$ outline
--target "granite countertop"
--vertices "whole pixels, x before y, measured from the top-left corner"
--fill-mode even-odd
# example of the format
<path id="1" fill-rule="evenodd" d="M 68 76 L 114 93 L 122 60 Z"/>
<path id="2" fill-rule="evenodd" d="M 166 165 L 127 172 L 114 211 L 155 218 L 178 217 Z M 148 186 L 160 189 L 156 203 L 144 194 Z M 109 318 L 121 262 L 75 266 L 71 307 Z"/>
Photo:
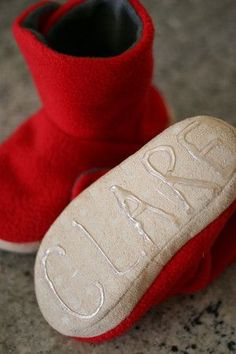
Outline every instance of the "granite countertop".
<path id="1" fill-rule="evenodd" d="M 82 344 L 63 337 L 50 328 L 41 315 L 34 296 L 33 277 L 34 256 L 22 256 L 0 252 L 0 354 L 38 354 L 55 353 L 128 354 L 165 354 L 169 353 L 190 354 L 227 354 L 236 353 L 236 265 L 231 266 L 223 275 L 204 291 L 194 295 L 175 297 L 154 308 L 129 332 L 116 340 L 100 345 Z M 166 96 L 178 120 L 194 115 L 207 114 L 220 117 L 232 123 L 236 123 L 236 101 L 235 97 L 236 85 L 236 41 L 236 7 L 235 0 L 204 0 L 142 0 L 153 16 L 157 31 L 155 46 L 155 80 Z M 35 0 L 0 0 L 0 142 L 12 132 L 26 116 L 39 107 L 39 102 L 24 63 L 11 36 L 10 25 L 15 16 L 24 8 Z"/>

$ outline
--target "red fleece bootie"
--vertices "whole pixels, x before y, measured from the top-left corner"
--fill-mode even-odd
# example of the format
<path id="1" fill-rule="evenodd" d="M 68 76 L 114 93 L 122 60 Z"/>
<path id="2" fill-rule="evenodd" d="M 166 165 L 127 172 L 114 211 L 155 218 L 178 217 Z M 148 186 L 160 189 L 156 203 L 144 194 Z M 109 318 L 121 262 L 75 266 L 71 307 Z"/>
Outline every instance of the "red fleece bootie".
<path id="1" fill-rule="evenodd" d="M 223 121 L 209 117 L 195 117 L 176 124 L 166 130 L 147 144 L 140 150 L 98 180 L 74 199 L 51 227 L 42 242 L 36 258 L 35 271 L 35 286 L 38 302 L 43 315 L 50 325 L 64 335 L 71 336 L 83 341 L 97 342 L 110 339 L 124 332 L 152 306 L 173 295 L 198 291 L 205 287 L 229 265 L 236 260 L 236 129 Z M 105 172 L 101 170 L 83 176 L 78 184 L 75 194 L 81 191 L 95 177 Z"/>
<path id="2" fill-rule="evenodd" d="M 137 0 L 79 1 L 69 2 L 61 6 L 53 2 L 42 2 L 26 10 L 14 23 L 14 33 L 19 46 L 27 61 L 43 103 L 42 109 L 22 125 L 0 148 L 0 248 L 20 252 L 34 252 L 43 236 L 55 219 L 70 201 L 74 185 L 81 173 L 94 168 L 111 168 L 141 147 L 144 143 L 167 127 L 169 123 L 169 119 L 166 107 L 159 93 L 151 84 L 153 69 L 152 49 L 154 30 L 150 17 Z"/>

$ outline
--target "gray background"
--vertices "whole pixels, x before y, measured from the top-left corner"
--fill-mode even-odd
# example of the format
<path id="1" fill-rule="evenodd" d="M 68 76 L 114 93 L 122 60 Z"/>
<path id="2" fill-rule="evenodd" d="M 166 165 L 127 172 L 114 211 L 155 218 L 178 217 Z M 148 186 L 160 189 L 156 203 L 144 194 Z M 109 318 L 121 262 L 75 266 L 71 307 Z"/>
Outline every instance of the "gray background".
<path id="1" fill-rule="evenodd" d="M 20 256 L 0 252 L 0 354 L 87 353 L 97 353 L 101 354 L 112 353 L 138 354 L 147 353 L 163 354 L 175 352 L 180 354 L 205 353 L 227 354 L 236 353 L 236 265 L 232 266 L 221 277 L 205 290 L 196 295 L 173 298 L 150 311 L 130 332 L 111 342 L 100 345 L 81 344 L 63 337 L 50 328 L 41 316 L 36 303 L 33 286 L 33 276 L 34 256 Z M 203 114 L 215 115 L 231 122 L 236 122 L 236 101 L 235 97 L 236 81 L 236 0 L 143 0 L 155 22 L 157 33 L 155 44 L 155 81 L 165 94 L 178 120 L 188 116 Z M 11 36 L 10 25 L 16 15 L 29 4 L 36 2 L 32 0 L 0 0 L 0 141 L 6 138 L 25 118 L 29 114 L 39 107 L 39 102 L 25 65 Z"/>

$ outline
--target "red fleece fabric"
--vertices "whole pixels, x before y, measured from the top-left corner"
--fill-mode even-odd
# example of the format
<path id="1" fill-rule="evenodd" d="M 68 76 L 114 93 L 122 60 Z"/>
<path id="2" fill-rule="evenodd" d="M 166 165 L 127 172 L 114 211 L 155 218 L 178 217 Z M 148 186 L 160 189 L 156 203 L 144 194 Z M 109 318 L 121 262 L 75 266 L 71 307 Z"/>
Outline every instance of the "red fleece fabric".
<path id="1" fill-rule="evenodd" d="M 131 4 L 140 18 L 143 25 L 141 37 L 135 45 L 117 56 L 103 58 L 70 56 L 51 49 L 47 44 L 47 31 L 71 9 L 84 2 L 80 0 L 69 2 L 61 6 L 51 2 L 43 1 L 31 7 L 16 19 L 14 26 L 14 35 L 27 62 L 42 101 L 42 109 L 29 119 L 7 140 L 0 146 L 0 239 L 15 243 L 40 241 L 50 226 L 70 201 L 73 187 L 79 175 L 85 171 L 95 168 L 113 167 L 137 150 L 149 140 L 169 126 L 169 118 L 165 104 L 159 92 L 152 86 L 153 62 L 152 52 L 154 32 L 152 21 L 146 11 L 137 0 L 129 0 Z M 30 21 L 25 25 L 31 14 Z"/>
<path id="2" fill-rule="evenodd" d="M 87 188 L 98 179 L 104 175 L 110 170 L 108 169 L 102 169 L 96 168 L 98 169 L 94 169 L 87 171 L 83 172 L 77 179 L 72 191 L 72 199 L 76 198 L 81 192 Z"/>

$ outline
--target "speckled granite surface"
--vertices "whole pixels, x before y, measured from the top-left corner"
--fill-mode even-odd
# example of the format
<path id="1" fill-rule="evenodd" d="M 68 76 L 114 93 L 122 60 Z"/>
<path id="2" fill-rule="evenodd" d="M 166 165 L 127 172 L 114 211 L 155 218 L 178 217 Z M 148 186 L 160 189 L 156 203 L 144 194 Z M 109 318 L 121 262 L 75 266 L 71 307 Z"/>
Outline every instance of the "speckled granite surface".
<path id="1" fill-rule="evenodd" d="M 190 354 L 206 353 L 217 354 L 236 353 L 236 265 L 232 266 L 215 282 L 207 289 L 196 295 L 173 298 L 150 311 L 129 333 L 113 341 L 98 346 L 78 343 L 62 337 L 49 327 L 40 314 L 35 299 L 33 285 L 33 274 L 34 256 L 18 256 L 0 252 L 0 354 L 93 353 L 100 354 L 112 353 L 117 354 L 165 354 L 169 353 Z M 155 20 L 158 35 L 155 46 L 156 68 L 155 80 L 162 89 L 174 110 L 177 119 L 198 114 L 209 114 L 224 118 L 228 121 L 236 123 L 236 101 L 235 97 L 236 83 L 236 47 L 235 43 L 236 33 L 235 19 L 236 15 L 236 7 L 235 0 L 204 0 L 143 0 Z M 0 138 L 1 142 L 30 113 L 38 107 L 39 103 L 23 61 L 10 34 L 10 24 L 16 15 L 33 0 L 0 0 Z"/>

